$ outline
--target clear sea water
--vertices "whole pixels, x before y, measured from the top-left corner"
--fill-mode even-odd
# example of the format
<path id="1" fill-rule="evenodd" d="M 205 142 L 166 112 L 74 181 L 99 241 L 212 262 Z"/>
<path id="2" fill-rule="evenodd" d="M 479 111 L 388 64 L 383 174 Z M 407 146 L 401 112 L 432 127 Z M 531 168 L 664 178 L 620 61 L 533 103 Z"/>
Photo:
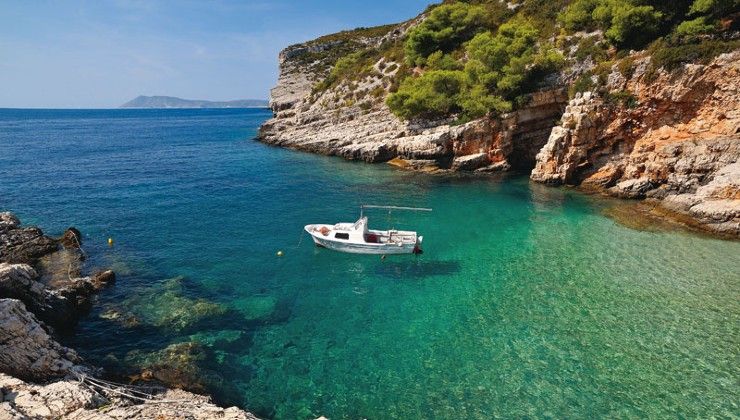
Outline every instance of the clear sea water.
<path id="1" fill-rule="evenodd" d="M 431 176 L 269 147 L 253 140 L 259 124 L 270 116 L 267 110 L 0 110 L 0 208 L 15 211 L 25 223 L 37 224 L 53 235 L 73 224 L 83 232 L 90 267 L 112 267 L 119 273 L 116 285 L 101 294 L 91 314 L 81 321 L 75 337 L 66 338 L 87 360 L 104 365 L 129 360 L 177 342 L 199 341 L 206 352 L 197 362 L 209 378 L 208 389 L 223 403 L 238 404 L 260 415 L 279 419 L 330 418 L 460 418 L 740 417 L 740 244 L 669 229 L 632 230 L 603 214 L 616 203 L 569 190 L 531 184 L 525 176 L 477 179 L 459 176 Z M 423 256 L 378 257 L 340 254 L 314 247 L 301 228 L 308 223 L 354 221 L 361 203 L 433 207 L 432 214 L 370 212 L 371 226 L 416 229 L 426 237 Z"/>

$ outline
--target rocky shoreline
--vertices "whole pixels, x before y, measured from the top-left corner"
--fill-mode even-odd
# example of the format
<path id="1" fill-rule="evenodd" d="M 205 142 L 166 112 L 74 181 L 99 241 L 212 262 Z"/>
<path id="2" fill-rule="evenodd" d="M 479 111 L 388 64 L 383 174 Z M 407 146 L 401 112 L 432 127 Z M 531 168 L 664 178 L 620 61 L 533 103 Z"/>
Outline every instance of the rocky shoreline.
<path id="1" fill-rule="evenodd" d="M 56 341 L 55 336 L 59 331 L 71 331 L 78 319 L 90 309 L 95 294 L 116 280 L 111 270 L 97 272 L 90 276 L 82 276 L 84 253 L 81 249 L 82 237 L 78 230 L 70 228 L 59 238 L 49 237 L 36 227 L 22 227 L 19 220 L 12 213 L 0 213 L 0 418 L 58 419 L 188 418 L 199 419 L 257 419 L 253 415 L 235 407 L 224 409 L 213 404 L 209 397 L 177 389 L 171 389 L 156 383 L 136 387 L 119 385 L 99 379 L 102 370 L 85 362 L 74 350 L 63 346 Z"/>
<path id="2" fill-rule="evenodd" d="M 662 207 L 663 216 L 711 233 L 740 239 L 740 50 L 720 55 L 708 64 L 686 64 L 674 71 L 650 70 L 651 56 L 645 51 L 633 51 L 625 61 L 629 66 L 613 64 L 603 89 L 571 95 L 567 92 L 579 77 L 595 67 L 588 59 L 544 82 L 541 90 L 530 95 L 527 103 L 514 112 L 455 125 L 452 120 L 433 121 L 425 120 L 403 121 L 393 115 L 384 100 L 392 89 L 390 81 L 402 63 L 381 59 L 373 65 L 374 73 L 361 80 L 343 82 L 318 94 L 314 87 L 327 76 L 336 54 L 342 54 L 343 42 L 376 47 L 401 38 L 412 22 L 407 22 L 381 36 L 343 41 L 320 39 L 286 48 L 279 56 L 280 72 L 277 86 L 271 91 L 270 105 L 275 116 L 261 127 L 258 140 L 276 146 L 373 163 L 386 162 L 405 169 L 439 173 L 456 171 L 486 174 L 514 170 L 530 172 L 532 181 L 553 185 L 573 185 L 585 190 L 623 198 L 651 200 Z M 602 37 L 597 33 L 584 36 Z"/>

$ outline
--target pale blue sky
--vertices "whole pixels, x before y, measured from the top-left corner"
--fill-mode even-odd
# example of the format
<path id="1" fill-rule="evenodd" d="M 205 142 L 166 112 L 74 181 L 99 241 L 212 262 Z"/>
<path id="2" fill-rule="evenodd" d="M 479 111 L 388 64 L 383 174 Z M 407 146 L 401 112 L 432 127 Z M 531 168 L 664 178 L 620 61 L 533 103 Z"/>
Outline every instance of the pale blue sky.
<path id="1" fill-rule="evenodd" d="M 204 1 L 126 0 L 50 1 L 0 0 L 0 107 L 98 108 L 115 107 L 140 94 L 177 96 L 185 98 L 219 100 L 250 98 L 266 98 L 277 77 L 277 54 L 285 46 L 339 30 L 403 21 L 420 13 L 432 0 L 343 0 Z"/>

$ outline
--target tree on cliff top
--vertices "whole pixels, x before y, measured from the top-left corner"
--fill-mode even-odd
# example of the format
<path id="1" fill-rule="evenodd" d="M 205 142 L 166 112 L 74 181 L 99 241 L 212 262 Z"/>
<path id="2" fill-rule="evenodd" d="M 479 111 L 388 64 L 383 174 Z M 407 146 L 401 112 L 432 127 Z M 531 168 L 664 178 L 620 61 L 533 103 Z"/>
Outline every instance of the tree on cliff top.
<path id="1" fill-rule="evenodd" d="M 482 27 L 485 17 L 484 9 L 479 6 L 473 6 L 466 3 L 450 3 L 434 8 L 423 22 L 409 30 L 405 44 L 405 52 L 407 61 L 411 64 L 420 66 L 425 64 L 427 57 L 436 52 L 448 53 L 454 50 L 463 42 L 473 37 Z"/>
<path id="2" fill-rule="evenodd" d="M 500 25 L 495 35 L 489 31 L 481 32 L 466 44 L 465 53 L 467 60 L 462 70 L 428 68 L 421 76 L 408 78 L 403 81 L 398 91 L 388 97 L 387 103 L 390 109 L 401 118 L 423 117 L 428 118 L 458 114 L 462 121 L 473 119 L 491 112 L 498 113 L 510 111 L 518 96 L 532 90 L 532 76 L 553 71 L 562 61 L 562 57 L 547 43 L 539 42 L 539 31 L 529 22 L 518 19 Z"/>

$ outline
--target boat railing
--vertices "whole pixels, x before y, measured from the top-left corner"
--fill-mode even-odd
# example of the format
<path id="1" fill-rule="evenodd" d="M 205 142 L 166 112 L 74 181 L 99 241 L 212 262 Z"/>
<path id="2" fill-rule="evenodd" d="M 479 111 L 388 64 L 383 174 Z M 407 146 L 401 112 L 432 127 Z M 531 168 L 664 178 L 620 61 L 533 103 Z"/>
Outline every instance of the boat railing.
<path id="1" fill-rule="evenodd" d="M 361 208 L 360 217 L 362 218 L 364 214 L 364 209 L 370 208 L 396 210 L 422 211 L 432 212 L 431 208 L 404 207 L 402 206 L 392 206 L 372 205 L 368 205 L 364 204 L 359 207 Z"/>

